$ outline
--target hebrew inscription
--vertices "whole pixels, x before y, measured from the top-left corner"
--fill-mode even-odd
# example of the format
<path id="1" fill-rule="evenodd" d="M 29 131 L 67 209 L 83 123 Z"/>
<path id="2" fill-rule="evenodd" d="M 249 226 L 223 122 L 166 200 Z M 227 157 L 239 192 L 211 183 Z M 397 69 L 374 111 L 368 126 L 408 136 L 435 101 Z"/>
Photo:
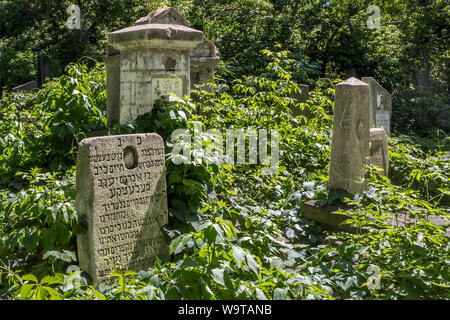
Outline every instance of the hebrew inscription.
<path id="1" fill-rule="evenodd" d="M 166 77 L 164 78 L 154 78 L 152 81 L 152 99 L 153 99 L 152 103 L 158 99 L 163 98 L 168 98 L 170 93 L 174 94 L 178 97 L 183 98 L 183 82 L 181 78 L 173 77 Z"/>
<path id="2" fill-rule="evenodd" d="M 168 223 L 168 215 L 165 173 L 165 154 L 162 138 L 155 134 L 141 134 L 84 139 L 80 144 L 77 162 L 77 187 L 76 210 L 80 218 L 86 220 L 88 227 L 87 233 L 78 236 L 78 250 L 80 266 L 89 273 L 95 285 L 101 283 L 109 283 L 112 279 L 107 277 L 115 268 L 130 270 L 146 269 L 152 265 L 156 257 L 168 257 L 168 245 L 159 228 Z"/>

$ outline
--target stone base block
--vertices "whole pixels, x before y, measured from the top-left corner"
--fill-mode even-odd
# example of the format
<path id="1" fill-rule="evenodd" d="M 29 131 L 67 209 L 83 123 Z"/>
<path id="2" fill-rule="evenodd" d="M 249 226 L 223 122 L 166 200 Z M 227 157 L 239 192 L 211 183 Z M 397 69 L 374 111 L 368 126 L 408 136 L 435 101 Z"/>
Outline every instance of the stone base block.
<path id="1" fill-rule="evenodd" d="M 349 210 L 353 207 L 345 204 L 320 206 L 317 201 L 312 200 L 305 203 L 301 207 L 303 216 L 309 219 L 322 223 L 328 229 L 332 231 L 345 231 L 351 233 L 363 233 L 368 232 L 363 229 L 359 229 L 347 224 L 343 224 L 343 222 L 353 217 L 350 213 L 346 214 L 336 214 L 337 211 L 342 210 Z M 403 213 L 394 218 L 386 219 L 390 224 L 396 227 L 401 227 L 417 220 L 417 219 L 410 217 L 407 213 Z M 446 236 L 450 238 L 450 221 L 446 218 L 435 216 L 429 216 L 427 220 L 438 226 L 442 226 L 446 227 Z M 367 219 L 373 220 L 373 218 L 368 217 Z"/>
<path id="2" fill-rule="evenodd" d="M 337 211 L 342 210 L 348 210 L 352 208 L 346 204 L 332 205 L 320 206 L 317 201 L 312 200 L 307 202 L 302 205 L 302 212 L 303 216 L 307 218 L 324 224 L 326 228 L 335 231 L 345 231 L 351 233 L 358 233 L 358 230 L 354 227 L 347 224 L 342 224 L 353 216 L 349 215 L 336 214 Z"/>

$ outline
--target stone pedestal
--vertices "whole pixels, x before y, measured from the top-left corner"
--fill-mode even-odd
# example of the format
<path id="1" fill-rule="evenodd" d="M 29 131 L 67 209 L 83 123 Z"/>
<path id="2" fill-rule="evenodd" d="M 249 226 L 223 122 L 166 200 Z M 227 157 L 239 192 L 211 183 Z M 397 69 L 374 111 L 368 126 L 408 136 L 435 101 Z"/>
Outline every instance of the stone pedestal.
<path id="1" fill-rule="evenodd" d="M 202 32 L 185 26 L 165 24 L 143 24 L 110 33 L 108 37 L 109 44 L 114 50 L 106 60 L 108 76 L 107 84 L 108 120 L 109 124 L 118 123 L 122 124 L 134 119 L 138 116 L 150 112 L 157 99 L 166 98 L 172 93 L 180 97 L 189 95 L 191 86 L 190 79 L 190 51 L 203 41 L 203 36 Z"/>
<path id="2" fill-rule="evenodd" d="M 149 13 L 146 17 L 141 18 L 135 22 L 135 26 L 114 32 L 109 35 L 109 44 L 108 57 L 104 60 L 107 67 L 107 116 L 109 124 L 118 123 L 124 123 L 152 110 L 154 102 L 160 98 L 167 98 L 171 93 L 179 97 L 190 94 L 190 90 L 196 85 L 202 85 L 212 80 L 215 68 L 220 60 L 220 55 L 213 43 L 205 38 L 202 32 L 191 28 L 191 23 L 179 14 L 174 8 L 164 7 Z"/>
<path id="3" fill-rule="evenodd" d="M 352 218 L 352 216 L 348 214 L 347 215 L 337 214 L 338 211 L 343 210 L 348 210 L 352 208 L 345 204 L 341 203 L 338 205 L 330 205 L 320 206 L 318 202 L 312 200 L 307 202 L 303 203 L 301 207 L 303 216 L 311 220 L 319 222 L 326 226 L 326 227 L 332 231 L 338 231 L 342 230 L 347 232 L 352 233 L 364 232 L 364 230 L 359 230 L 349 224 L 345 224 L 344 222 Z"/>
<path id="4" fill-rule="evenodd" d="M 195 48 L 191 51 L 190 57 L 191 61 L 191 88 L 198 86 L 204 90 L 210 90 L 205 84 L 212 80 L 214 75 L 214 70 L 221 58 L 221 56 L 216 46 L 210 41 L 204 38 L 202 42 Z M 168 7 L 163 7 L 151 12 L 145 17 L 141 18 L 135 22 L 135 25 L 150 24 L 174 24 L 188 27 L 192 27 L 191 23 L 177 12 L 174 8 Z"/>
<path id="5" fill-rule="evenodd" d="M 331 153 L 331 159 L 329 177 L 329 184 L 331 189 L 342 189 L 353 194 L 365 191 L 367 188 L 367 181 L 365 178 L 365 165 L 369 163 L 370 100 L 369 86 L 365 83 L 355 78 L 351 78 L 336 85 L 335 96 L 335 102 L 333 124 L 333 131 Z"/>

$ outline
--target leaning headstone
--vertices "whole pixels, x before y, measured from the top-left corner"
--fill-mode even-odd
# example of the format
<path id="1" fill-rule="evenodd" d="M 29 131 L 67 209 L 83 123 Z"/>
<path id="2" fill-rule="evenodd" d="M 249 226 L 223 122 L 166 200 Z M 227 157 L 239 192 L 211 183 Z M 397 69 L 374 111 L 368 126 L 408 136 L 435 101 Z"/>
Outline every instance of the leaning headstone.
<path id="1" fill-rule="evenodd" d="M 38 55 L 38 77 L 37 82 L 38 88 L 41 88 L 43 84 L 52 79 L 52 73 L 51 62 L 50 58 L 44 55 L 40 55 L 39 57 Z"/>
<path id="2" fill-rule="evenodd" d="M 110 33 L 108 37 L 109 47 L 108 52 L 109 56 L 106 60 L 107 72 L 107 111 L 108 123 L 124 123 L 134 119 L 138 116 L 152 111 L 155 101 L 159 99 L 165 99 L 171 94 L 181 97 L 190 94 L 191 84 L 190 52 L 205 40 L 202 32 L 181 24 L 185 20 L 172 9 L 159 11 L 153 21 L 151 15 L 138 21 L 135 26 Z M 155 21 L 158 23 L 149 23 Z"/>
<path id="3" fill-rule="evenodd" d="M 94 285 L 113 282 L 108 277 L 115 267 L 130 270 L 146 269 L 152 265 L 156 257 L 163 259 L 168 257 L 168 245 L 160 228 L 168 223 L 168 211 L 165 172 L 165 157 L 163 140 L 158 134 L 138 134 L 129 135 L 89 138 L 81 142 L 77 159 L 76 196 L 76 211 L 80 219 L 87 222 L 88 230 L 77 238 L 80 267 L 89 273 Z"/>
<path id="4" fill-rule="evenodd" d="M 365 166 L 369 160 L 370 102 L 370 97 L 369 86 L 365 83 L 355 78 L 351 78 L 338 84 L 335 90 L 335 100 L 331 154 L 331 160 L 329 176 L 329 184 L 331 189 L 342 189 L 353 194 L 365 191 L 367 188 L 367 181 L 365 178 Z"/>
<path id="5" fill-rule="evenodd" d="M 370 86 L 370 94 L 371 98 L 370 103 L 370 120 L 372 128 L 384 128 L 388 136 L 390 136 L 391 130 L 391 124 L 392 102 L 392 95 L 385 89 L 374 79 L 370 77 L 363 77 L 362 81 L 366 83 Z"/>
<path id="6" fill-rule="evenodd" d="M 388 177 L 389 171 L 389 154 L 386 131 L 382 128 L 371 128 L 370 131 L 370 164 L 382 169 L 381 174 Z"/>

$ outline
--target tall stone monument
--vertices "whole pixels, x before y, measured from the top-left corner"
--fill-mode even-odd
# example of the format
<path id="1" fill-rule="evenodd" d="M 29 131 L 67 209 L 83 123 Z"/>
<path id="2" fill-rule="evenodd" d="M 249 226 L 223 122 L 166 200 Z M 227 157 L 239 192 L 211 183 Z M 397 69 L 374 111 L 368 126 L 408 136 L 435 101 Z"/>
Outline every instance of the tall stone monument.
<path id="1" fill-rule="evenodd" d="M 370 77 L 363 77 L 362 81 L 366 83 L 370 86 L 370 118 L 371 128 L 384 128 L 386 132 L 387 136 L 390 136 L 391 128 L 392 101 L 392 95 L 385 89 L 374 79 Z"/>
<path id="2" fill-rule="evenodd" d="M 77 159 L 76 193 L 76 211 L 79 218 L 87 222 L 88 228 L 84 234 L 78 236 L 78 252 L 80 267 L 89 273 L 94 285 L 111 282 L 111 278 L 106 278 L 115 267 L 131 270 L 146 269 L 152 265 L 156 257 L 168 257 L 168 246 L 160 228 L 168 223 L 168 210 L 165 175 L 165 157 L 163 140 L 158 134 L 137 134 L 84 139 L 81 143 Z"/>
<path id="3" fill-rule="evenodd" d="M 331 189 L 342 189 L 353 194 L 365 191 L 367 188 L 367 181 L 364 176 L 365 174 L 365 165 L 369 163 L 370 102 L 370 96 L 369 85 L 355 78 L 351 78 L 338 84 L 335 90 L 335 100 L 331 154 L 331 160 L 329 176 L 329 184 Z"/>
<path id="4" fill-rule="evenodd" d="M 212 80 L 214 74 L 214 70 L 221 58 L 221 56 L 216 46 L 204 37 L 202 42 L 190 52 L 191 74 L 191 89 L 196 85 L 202 85 Z M 168 7 L 163 7 L 151 12 L 146 16 L 136 21 L 134 25 L 151 24 L 174 24 L 188 27 L 192 27 L 191 23 L 177 12 L 174 8 Z"/>
<path id="5" fill-rule="evenodd" d="M 107 116 L 109 124 L 118 123 L 122 124 L 152 110 L 156 100 L 174 94 L 179 97 L 189 94 L 194 81 L 202 82 L 212 77 L 212 72 L 219 59 L 211 46 L 207 53 L 202 47 L 212 45 L 204 36 L 202 32 L 191 28 L 191 24 L 174 9 L 165 7 L 152 12 L 147 16 L 136 21 L 135 26 L 114 32 L 108 35 L 109 48 L 105 63 L 107 67 Z M 192 75 L 191 61 L 195 61 L 195 72 L 199 72 L 198 77 Z"/>

